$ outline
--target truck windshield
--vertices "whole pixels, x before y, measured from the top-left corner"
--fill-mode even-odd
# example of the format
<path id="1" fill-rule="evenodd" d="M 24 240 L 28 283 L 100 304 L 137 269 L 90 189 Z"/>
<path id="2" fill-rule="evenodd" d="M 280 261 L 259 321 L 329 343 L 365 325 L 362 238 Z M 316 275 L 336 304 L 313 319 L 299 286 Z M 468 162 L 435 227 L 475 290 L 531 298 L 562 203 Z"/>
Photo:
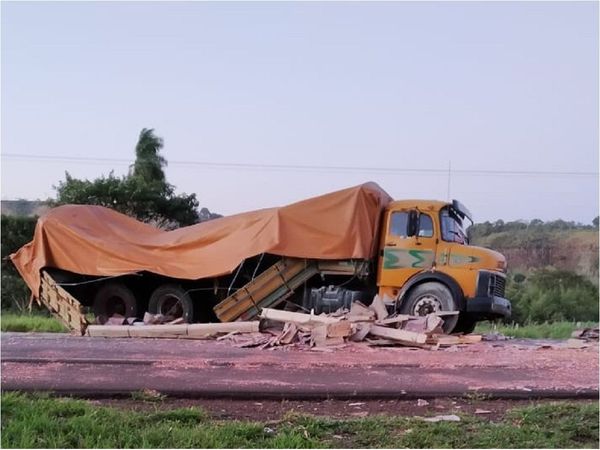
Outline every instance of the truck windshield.
<path id="1" fill-rule="evenodd" d="M 441 222 L 442 240 L 449 242 L 453 242 L 463 244 L 468 244 L 467 234 L 463 228 L 462 220 L 458 216 L 448 209 L 444 209 L 441 213 Z"/>

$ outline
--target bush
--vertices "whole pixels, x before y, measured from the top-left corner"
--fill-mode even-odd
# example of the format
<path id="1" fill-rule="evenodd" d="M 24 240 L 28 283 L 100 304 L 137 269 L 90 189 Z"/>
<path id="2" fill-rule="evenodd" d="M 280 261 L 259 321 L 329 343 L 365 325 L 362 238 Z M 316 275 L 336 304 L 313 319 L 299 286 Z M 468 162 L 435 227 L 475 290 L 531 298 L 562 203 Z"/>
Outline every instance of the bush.
<path id="1" fill-rule="evenodd" d="M 34 232 L 37 221 L 37 217 L 18 217 L 1 215 L 1 233 L 2 237 L 1 248 L 1 280 L 2 284 L 1 299 L 1 305 L 2 309 L 11 309 L 21 311 L 27 307 L 30 297 L 30 292 L 14 266 L 8 258 L 10 254 L 15 252 L 21 247 L 33 239 Z"/>
<path id="2" fill-rule="evenodd" d="M 513 316 L 510 320 L 519 323 L 539 323 L 549 321 L 597 321 L 599 313 L 599 288 L 586 278 L 568 271 L 543 269 L 538 271 L 526 279 L 522 274 L 514 274 L 510 276 L 507 288 L 507 297 L 512 301 L 513 309 Z"/>

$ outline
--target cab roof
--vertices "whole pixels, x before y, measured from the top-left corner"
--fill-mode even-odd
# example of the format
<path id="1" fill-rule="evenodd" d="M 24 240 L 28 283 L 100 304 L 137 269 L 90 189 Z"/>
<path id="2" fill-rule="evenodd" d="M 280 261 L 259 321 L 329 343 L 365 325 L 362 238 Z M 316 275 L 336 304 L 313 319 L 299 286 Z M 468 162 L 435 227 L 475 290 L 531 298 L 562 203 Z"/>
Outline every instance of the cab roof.
<path id="1" fill-rule="evenodd" d="M 436 200 L 410 199 L 408 200 L 403 200 L 393 201 L 388 204 L 387 209 L 391 209 L 416 208 L 420 210 L 438 211 L 446 206 L 450 205 L 452 203 Z"/>

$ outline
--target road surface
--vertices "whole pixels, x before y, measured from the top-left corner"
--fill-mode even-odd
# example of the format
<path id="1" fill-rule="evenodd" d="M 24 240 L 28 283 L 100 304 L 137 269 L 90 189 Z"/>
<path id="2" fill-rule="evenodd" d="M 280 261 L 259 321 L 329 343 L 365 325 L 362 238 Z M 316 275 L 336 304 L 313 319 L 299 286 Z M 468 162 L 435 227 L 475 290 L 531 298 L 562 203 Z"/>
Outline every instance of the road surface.
<path id="1" fill-rule="evenodd" d="M 239 398 L 421 398 L 445 396 L 484 395 L 505 398 L 553 397 L 560 398 L 598 398 L 598 343 L 582 349 L 568 349 L 563 342 L 521 341 L 486 342 L 434 351 L 401 347 L 370 347 L 364 343 L 354 343 L 332 352 L 307 351 L 289 347 L 267 350 L 234 347 L 229 342 L 164 339 L 131 339 L 76 337 L 62 334 L 20 333 L 3 333 L 1 337 L 2 390 L 51 391 L 62 394 L 93 396 L 127 395 L 148 388 L 171 396 L 213 398 L 220 397 Z"/>

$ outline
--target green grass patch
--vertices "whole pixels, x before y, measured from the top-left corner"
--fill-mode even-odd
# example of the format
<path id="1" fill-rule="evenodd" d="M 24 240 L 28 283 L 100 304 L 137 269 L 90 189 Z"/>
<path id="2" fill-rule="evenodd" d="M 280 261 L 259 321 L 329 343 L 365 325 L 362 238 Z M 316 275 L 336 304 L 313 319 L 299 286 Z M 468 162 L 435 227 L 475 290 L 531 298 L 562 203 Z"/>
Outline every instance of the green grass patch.
<path id="1" fill-rule="evenodd" d="M 2 312 L 0 316 L 0 327 L 1 331 L 26 332 L 66 332 L 67 330 L 58 320 L 52 317 L 33 314 L 18 314 Z"/>
<path id="2" fill-rule="evenodd" d="M 330 419 L 294 414 L 285 415 L 277 424 L 260 422 L 212 420 L 204 410 L 195 408 L 159 410 L 158 405 L 151 411 L 139 412 L 92 405 L 82 400 L 13 393 L 4 393 L 2 397 L 2 432 L 1 443 L 3 448 L 129 448 L 133 447 L 176 448 L 319 448 L 327 447 L 456 448 L 598 448 L 598 403 L 555 402 L 511 410 L 499 422 L 491 422 L 474 416 L 462 415 L 462 422 L 427 423 L 419 419 L 388 416 L 375 416 L 357 419 Z"/>
<path id="3" fill-rule="evenodd" d="M 479 322 L 475 330 L 475 333 L 483 334 L 493 332 L 498 332 L 510 337 L 519 338 L 542 339 L 566 339 L 570 338 L 573 331 L 578 329 L 597 326 L 597 322 L 555 322 L 536 324 L 527 324 L 523 325 L 515 324 L 508 324 L 484 322 Z"/>

